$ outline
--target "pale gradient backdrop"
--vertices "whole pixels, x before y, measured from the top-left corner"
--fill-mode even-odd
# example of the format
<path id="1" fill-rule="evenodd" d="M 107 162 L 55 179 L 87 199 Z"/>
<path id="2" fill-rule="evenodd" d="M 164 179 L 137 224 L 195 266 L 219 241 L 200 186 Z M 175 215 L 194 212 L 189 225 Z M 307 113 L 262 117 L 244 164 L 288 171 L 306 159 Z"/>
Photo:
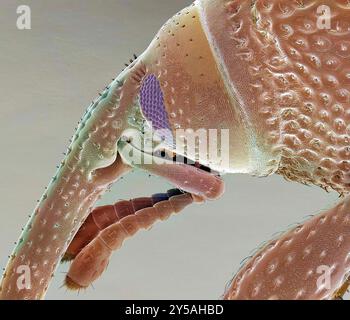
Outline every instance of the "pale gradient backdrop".
<path id="1" fill-rule="evenodd" d="M 139 54 L 145 49 L 161 25 L 177 11 L 190 4 L 189 0 L 12 0 L 0 0 L 0 168 L 1 219 L 0 230 L 0 265 L 4 266 L 24 224 L 45 187 L 54 173 L 77 123 L 89 103 L 98 93 L 121 69 L 134 53 Z M 189 208 L 184 213 L 156 225 L 150 232 L 141 232 L 132 239 L 127 241 L 122 249 L 114 255 L 104 276 L 92 288 L 80 293 L 68 292 L 61 286 L 68 265 L 60 266 L 46 298 L 53 299 L 215 299 L 220 297 L 226 284 L 239 267 L 240 261 L 262 242 L 270 238 L 274 233 L 285 229 L 291 224 L 302 220 L 305 216 L 333 206 L 337 198 L 337 194 L 326 194 L 323 190 L 287 182 L 278 176 L 262 179 L 239 175 L 225 177 L 228 192 L 219 201 Z M 136 171 L 104 197 L 102 203 L 111 203 L 121 198 L 145 196 L 164 191 L 171 186 L 159 179 Z M 32 30 L 20 31 L 16 29 L 16 7 L 22 4 L 28 4 L 32 10 Z"/>

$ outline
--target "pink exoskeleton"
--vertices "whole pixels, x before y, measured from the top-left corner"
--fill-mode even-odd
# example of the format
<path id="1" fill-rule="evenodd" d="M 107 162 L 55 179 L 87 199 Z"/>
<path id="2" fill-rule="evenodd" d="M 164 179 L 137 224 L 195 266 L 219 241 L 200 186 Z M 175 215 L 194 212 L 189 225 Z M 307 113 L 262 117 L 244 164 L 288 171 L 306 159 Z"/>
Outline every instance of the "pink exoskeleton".
<path id="1" fill-rule="evenodd" d="M 145 52 L 133 61 L 101 94 L 88 109 L 79 126 L 60 168 L 46 190 L 18 242 L 2 278 L 0 293 L 2 299 L 42 299 L 59 262 L 72 261 L 65 282 L 69 289 L 86 288 L 103 273 L 113 251 L 118 249 L 125 239 L 182 210 L 189 205 L 218 199 L 224 193 L 223 174 L 244 173 L 256 176 L 279 174 L 290 180 L 334 190 L 344 197 L 336 207 L 310 219 L 266 243 L 240 269 L 227 287 L 223 297 L 227 299 L 337 299 L 343 296 L 349 284 L 350 258 L 350 200 L 347 196 L 350 185 L 350 2 L 345 0 L 198 0 L 172 18 L 162 27 Z M 176 188 L 165 193 L 95 208 L 95 203 L 110 185 L 129 172 L 133 167 L 167 179 Z M 31 272 L 30 286 L 22 285 L 19 270 Z"/>

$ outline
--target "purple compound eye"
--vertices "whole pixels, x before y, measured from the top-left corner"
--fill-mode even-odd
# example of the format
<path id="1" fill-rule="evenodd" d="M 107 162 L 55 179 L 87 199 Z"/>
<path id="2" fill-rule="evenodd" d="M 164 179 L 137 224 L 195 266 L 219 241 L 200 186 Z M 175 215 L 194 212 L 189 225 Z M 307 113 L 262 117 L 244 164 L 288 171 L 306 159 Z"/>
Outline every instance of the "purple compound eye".
<path id="1" fill-rule="evenodd" d="M 142 112 L 147 121 L 151 123 L 153 130 L 155 130 L 157 134 L 161 138 L 165 141 L 168 146 L 173 146 L 173 136 L 171 132 L 170 125 L 167 112 L 165 108 L 164 101 L 163 93 L 159 82 L 156 76 L 152 74 L 146 77 L 143 81 L 140 92 L 140 103 Z"/>

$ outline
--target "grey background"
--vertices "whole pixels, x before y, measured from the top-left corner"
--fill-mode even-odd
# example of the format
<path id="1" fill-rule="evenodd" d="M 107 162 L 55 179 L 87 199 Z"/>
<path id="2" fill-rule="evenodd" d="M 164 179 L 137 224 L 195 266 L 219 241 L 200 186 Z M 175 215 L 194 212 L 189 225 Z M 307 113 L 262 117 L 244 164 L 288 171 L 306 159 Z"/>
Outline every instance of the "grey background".
<path id="1" fill-rule="evenodd" d="M 0 11 L 0 195 L 0 265 L 4 266 L 24 224 L 45 187 L 54 173 L 77 123 L 89 103 L 131 57 L 133 53 L 139 54 L 145 49 L 160 26 L 175 13 L 191 2 L 183 0 L 20 0 L 1 0 Z M 337 194 L 327 194 L 320 189 L 287 182 L 278 176 L 262 179 L 239 175 L 226 176 L 227 191 L 224 197 L 218 201 L 192 207 L 166 222 L 157 224 L 150 232 L 141 232 L 125 243 L 124 247 L 114 255 L 104 276 L 91 288 L 79 294 L 60 288 L 68 265 L 60 267 L 47 295 L 49 299 L 217 299 L 222 294 L 225 286 L 246 256 L 263 241 L 309 214 L 314 214 L 334 205 L 337 199 Z M 103 199 L 100 203 L 111 203 L 121 198 L 149 195 L 153 192 L 162 192 L 171 186 L 159 179 L 137 171 L 117 185 Z M 16 7 L 21 4 L 28 4 L 32 10 L 32 30 L 19 31 L 16 27 Z"/>

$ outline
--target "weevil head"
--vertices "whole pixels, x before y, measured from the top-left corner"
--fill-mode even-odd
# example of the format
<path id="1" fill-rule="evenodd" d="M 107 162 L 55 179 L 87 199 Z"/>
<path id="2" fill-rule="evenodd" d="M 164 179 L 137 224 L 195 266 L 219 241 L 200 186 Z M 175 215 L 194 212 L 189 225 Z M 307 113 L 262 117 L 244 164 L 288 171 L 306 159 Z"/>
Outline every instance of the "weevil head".
<path id="1" fill-rule="evenodd" d="M 272 172 L 276 163 L 271 163 L 271 154 L 265 150 L 264 144 L 259 145 L 250 120 L 239 100 L 232 92 L 229 87 L 229 83 L 223 75 L 216 57 L 204 28 L 203 19 L 197 2 L 191 6 L 181 11 L 167 22 L 161 29 L 145 52 L 139 59 L 145 66 L 145 73 L 140 83 L 139 102 L 140 112 L 151 129 L 158 132 L 164 143 L 164 147 L 167 151 L 182 155 L 220 172 L 237 172 L 264 175 Z"/>

